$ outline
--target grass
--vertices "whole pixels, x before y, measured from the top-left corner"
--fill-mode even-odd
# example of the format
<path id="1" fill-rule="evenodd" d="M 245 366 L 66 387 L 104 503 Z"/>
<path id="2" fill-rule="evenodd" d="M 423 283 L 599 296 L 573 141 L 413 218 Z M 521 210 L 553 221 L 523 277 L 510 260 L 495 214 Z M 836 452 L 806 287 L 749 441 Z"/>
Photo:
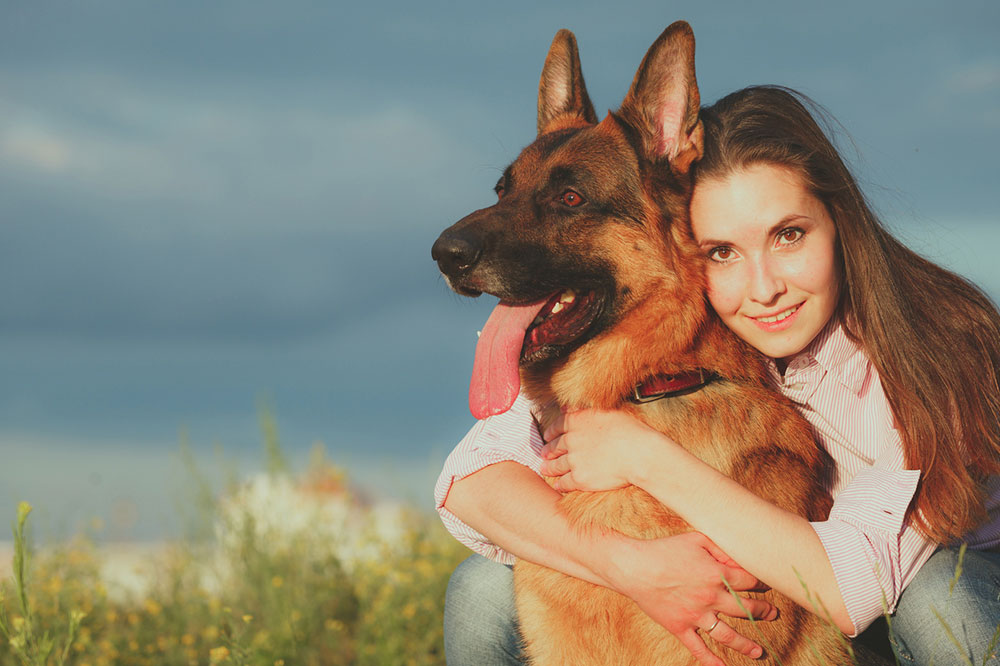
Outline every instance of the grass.
<path id="1" fill-rule="evenodd" d="M 271 470 L 249 483 L 235 486 L 219 497 L 205 491 L 206 479 L 194 478 L 200 490 L 192 536 L 166 546 L 158 566 L 142 593 L 114 594 L 101 576 L 102 551 L 84 536 L 58 546 L 34 551 L 25 533 L 31 506 L 21 503 L 13 527 L 15 552 L 12 578 L 0 586 L 0 666 L 150 666 L 235 664 L 261 666 L 444 665 L 442 623 L 444 594 L 450 573 L 468 552 L 443 530 L 437 517 L 401 506 L 386 514 L 352 496 L 342 471 L 320 459 L 298 474 L 290 470 L 279 450 L 273 420 L 264 416 L 262 426 Z M 304 513 L 306 520 L 295 521 L 292 513 Z"/>

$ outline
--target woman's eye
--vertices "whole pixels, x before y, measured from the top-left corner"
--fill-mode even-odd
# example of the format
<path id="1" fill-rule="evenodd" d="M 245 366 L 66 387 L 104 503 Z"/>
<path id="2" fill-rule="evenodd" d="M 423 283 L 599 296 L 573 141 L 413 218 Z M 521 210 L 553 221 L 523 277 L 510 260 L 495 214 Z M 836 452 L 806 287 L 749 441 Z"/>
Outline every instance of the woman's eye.
<path id="1" fill-rule="evenodd" d="M 581 195 L 572 189 L 568 189 L 559 196 L 559 201 L 565 205 L 571 207 L 576 207 L 584 203 L 584 200 Z"/>
<path id="2" fill-rule="evenodd" d="M 709 251 L 709 258 L 714 261 L 720 262 L 724 262 L 732 259 L 734 253 L 731 248 L 725 247 L 719 247 Z"/>
<path id="3" fill-rule="evenodd" d="M 794 243 L 802 238 L 804 233 L 801 229 L 795 228 L 789 228 L 781 231 L 778 235 L 779 242 L 786 245 Z"/>

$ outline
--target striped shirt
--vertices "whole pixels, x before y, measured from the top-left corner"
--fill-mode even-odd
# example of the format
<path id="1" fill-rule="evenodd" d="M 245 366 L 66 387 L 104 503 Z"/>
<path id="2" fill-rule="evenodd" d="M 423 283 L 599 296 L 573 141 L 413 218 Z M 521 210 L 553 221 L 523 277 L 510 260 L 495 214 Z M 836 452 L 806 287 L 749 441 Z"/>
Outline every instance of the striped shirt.
<path id="1" fill-rule="evenodd" d="M 839 322 L 831 322 L 810 345 L 789 362 L 783 376 L 772 361 L 770 371 L 778 390 L 795 402 L 837 465 L 829 489 L 835 500 L 828 520 L 812 524 L 830 559 L 847 610 L 858 632 L 884 613 L 883 600 L 891 613 L 903 589 L 937 547 L 904 519 L 921 474 L 919 470 L 906 470 L 902 442 L 877 372 L 860 347 L 848 338 Z M 516 559 L 447 511 L 444 503 L 452 483 L 486 466 L 503 461 L 515 461 L 539 472 L 539 450 L 544 443 L 531 416 L 531 402 L 520 396 L 509 412 L 478 422 L 448 457 L 435 488 L 435 502 L 446 528 L 461 542 L 486 557 L 508 564 Z M 972 549 L 1000 548 L 1000 477 L 990 477 L 987 486 L 987 521 L 964 539 Z"/>

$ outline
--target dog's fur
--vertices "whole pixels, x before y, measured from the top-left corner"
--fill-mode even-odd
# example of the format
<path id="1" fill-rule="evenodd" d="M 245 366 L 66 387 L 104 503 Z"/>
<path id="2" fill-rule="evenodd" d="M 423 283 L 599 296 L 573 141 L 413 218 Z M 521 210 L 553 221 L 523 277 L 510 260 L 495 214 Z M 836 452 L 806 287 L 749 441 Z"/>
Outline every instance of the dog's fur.
<path id="1" fill-rule="evenodd" d="M 434 253 L 452 289 L 470 296 L 485 291 L 513 303 L 533 302 L 566 288 L 597 294 L 594 319 L 580 337 L 527 350 L 521 365 L 522 385 L 535 404 L 625 410 L 672 438 L 708 464 L 774 504 L 810 519 L 824 519 L 831 505 L 821 476 L 829 472 L 828 461 L 815 443 L 810 427 L 789 402 L 766 388 L 764 359 L 736 338 L 707 307 L 704 296 L 703 258 L 692 240 L 689 226 L 690 168 L 702 151 L 699 97 L 695 81 L 693 35 L 685 22 L 670 26 L 650 48 L 621 107 L 598 124 L 582 78 L 575 39 L 568 30 L 557 33 L 543 68 L 538 103 L 538 136 L 506 171 L 498 186 L 499 202 L 466 217 L 441 234 Z M 538 665 L 678 665 L 696 662 L 675 638 L 638 609 L 632 601 L 608 590 L 523 561 L 515 567 L 517 607 L 530 660 Z M 707 641 L 728 664 L 819 664 L 848 663 L 835 629 L 772 590 L 762 596 L 781 609 L 780 619 L 751 626 L 747 620 L 724 618 L 739 632 L 771 647 L 765 660 L 752 660 Z M 633 538 L 652 539 L 691 530 L 682 519 L 635 486 L 611 492 L 565 494 L 560 505 L 574 525 L 609 527 Z M 640 405 L 625 400 L 639 382 L 659 373 L 675 373 L 703 368 L 718 378 L 700 390 Z M 583 204 L 570 208 L 560 196 L 569 189 L 583 197 Z M 462 249 L 462 260 L 445 256 L 457 238 Z"/>

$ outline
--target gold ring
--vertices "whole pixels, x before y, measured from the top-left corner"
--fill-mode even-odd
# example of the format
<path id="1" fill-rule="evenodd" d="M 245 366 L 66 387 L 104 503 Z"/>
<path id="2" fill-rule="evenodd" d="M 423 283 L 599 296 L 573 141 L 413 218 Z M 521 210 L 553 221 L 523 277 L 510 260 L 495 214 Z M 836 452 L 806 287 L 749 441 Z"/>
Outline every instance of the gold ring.
<path id="1" fill-rule="evenodd" d="M 704 630 L 707 633 L 711 633 L 712 629 L 713 631 L 719 623 L 720 619 L 717 614 L 715 621 L 708 629 Z"/>

